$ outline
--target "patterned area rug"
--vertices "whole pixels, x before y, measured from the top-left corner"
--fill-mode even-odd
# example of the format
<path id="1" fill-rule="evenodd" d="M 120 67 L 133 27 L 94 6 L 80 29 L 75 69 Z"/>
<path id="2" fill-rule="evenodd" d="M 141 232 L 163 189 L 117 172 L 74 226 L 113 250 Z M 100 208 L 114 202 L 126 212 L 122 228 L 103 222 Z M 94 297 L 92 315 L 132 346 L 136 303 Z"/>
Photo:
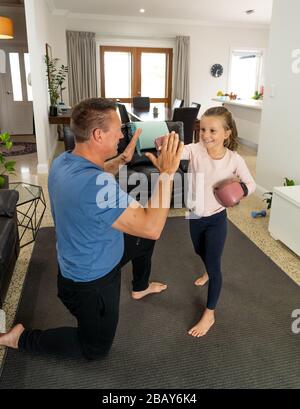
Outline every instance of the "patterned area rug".
<path id="1" fill-rule="evenodd" d="M 34 153 L 37 151 L 36 148 L 36 143 L 28 142 L 14 142 L 13 146 L 11 150 L 9 150 L 3 149 L 1 146 L 1 151 L 3 152 L 4 156 L 16 156 L 29 154 Z"/>

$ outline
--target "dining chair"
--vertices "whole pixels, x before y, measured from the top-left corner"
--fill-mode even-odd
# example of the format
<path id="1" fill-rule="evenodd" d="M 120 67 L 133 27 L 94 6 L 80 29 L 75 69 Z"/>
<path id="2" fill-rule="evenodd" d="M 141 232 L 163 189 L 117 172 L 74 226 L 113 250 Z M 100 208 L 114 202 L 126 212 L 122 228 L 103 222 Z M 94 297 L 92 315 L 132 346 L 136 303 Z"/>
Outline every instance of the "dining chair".
<path id="1" fill-rule="evenodd" d="M 173 117 L 172 121 L 176 122 L 180 121 L 183 122 L 184 126 L 184 145 L 193 143 L 193 138 L 195 126 L 195 124 L 199 110 L 197 107 L 186 107 L 184 108 L 175 108 L 173 112 Z"/>
<path id="2" fill-rule="evenodd" d="M 130 122 L 130 119 L 125 105 L 118 103 L 117 105 L 119 110 L 121 122 L 122 124 L 126 124 L 126 123 Z"/>
<path id="3" fill-rule="evenodd" d="M 182 108 L 184 104 L 184 100 L 180 99 L 175 99 L 173 103 L 172 109 L 178 108 Z"/>
<path id="4" fill-rule="evenodd" d="M 149 110 L 150 108 L 150 98 L 148 97 L 143 97 L 137 96 L 139 97 L 133 97 L 133 107 L 134 109 L 138 109 Z"/>

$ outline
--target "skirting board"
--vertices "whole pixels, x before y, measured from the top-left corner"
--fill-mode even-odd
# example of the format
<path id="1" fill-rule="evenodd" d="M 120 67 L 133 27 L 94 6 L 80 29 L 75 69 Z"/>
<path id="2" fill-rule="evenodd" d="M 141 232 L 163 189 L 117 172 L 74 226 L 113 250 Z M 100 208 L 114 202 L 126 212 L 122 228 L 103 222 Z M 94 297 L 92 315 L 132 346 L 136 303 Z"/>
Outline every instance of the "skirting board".
<path id="1" fill-rule="evenodd" d="M 258 150 L 258 145 L 250 141 L 248 141 L 242 138 L 238 138 L 238 140 L 241 144 L 253 149 L 257 152 Z"/>

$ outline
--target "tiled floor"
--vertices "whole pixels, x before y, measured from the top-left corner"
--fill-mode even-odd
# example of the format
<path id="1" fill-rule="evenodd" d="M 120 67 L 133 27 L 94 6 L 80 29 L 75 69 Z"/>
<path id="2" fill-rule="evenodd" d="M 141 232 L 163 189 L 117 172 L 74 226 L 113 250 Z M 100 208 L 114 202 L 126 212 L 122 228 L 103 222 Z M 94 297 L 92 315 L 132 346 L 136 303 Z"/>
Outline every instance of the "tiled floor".
<path id="1" fill-rule="evenodd" d="M 262 198 L 253 195 L 242 202 L 238 207 L 229 210 L 228 214 L 231 221 L 245 234 L 291 278 L 300 286 L 300 258 L 296 255 L 280 242 L 274 241 L 268 232 L 268 227 L 269 215 L 265 218 L 252 219 L 251 214 L 251 210 L 260 210 L 266 208 Z M 4 309 L 7 315 L 7 328 L 10 328 L 13 323 L 17 306 L 33 247 L 33 243 L 21 250 L 21 251 L 15 270 L 4 306 Z M 11 178 L 11 181 L 22 181 L 42 186 L 46 197 L 47 205 L 47 209 L 42 223 L 42 227 L 53 226 L 52 216 L 51 218 L 47 186 L 47 176 L 36 174 L 37 154 L 29 154 L 31 155 L 19 156 L 11 159 L 17 161 L 16 172 L 17 176 Z M 256 161 L 256 152 L 248 147 L 240 146 L 240 152 L 255 177 Z M 175 217 L 184 214 L 184 210 L 171 210 L 170 217 Z M 63 143 L 59 142 L 57 153 L 63 152 Z M 0 348 L 0 364 L 4 354 L 4 350 Z M 33 137 L 28 137 L 25 141 L 32 141 Z"/>

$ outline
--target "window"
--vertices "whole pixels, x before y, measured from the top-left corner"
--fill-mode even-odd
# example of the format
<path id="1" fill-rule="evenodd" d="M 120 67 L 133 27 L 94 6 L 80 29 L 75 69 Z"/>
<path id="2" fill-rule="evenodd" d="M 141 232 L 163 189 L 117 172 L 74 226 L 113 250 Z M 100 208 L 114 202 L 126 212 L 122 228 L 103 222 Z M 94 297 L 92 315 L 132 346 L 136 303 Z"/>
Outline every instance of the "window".
<path id="1" fill-rule="evenodd" d="M 21 80 L 20 67 L 19 54 L 17 53 L 9 53 L 10 64 L 11 76 L 13 91 L 14 102 L 15 101 L 23 101 L 22 86 Z"/>
<path id="2" fill-rule="evenodd" d="M 263 55 L 262 51 L 253 50 L 245 51 L 237 50 L 233 50 L 231 57 L 231 69 L 229 83 L 229 92 L 232 92 L 242 99 L 249 99 L 253 97 L 257 90 L 258 92 L 263 84 Z"/>
<path id="3" fill-rule="evenodd" d="M 132 103 L 132 97 L 140 95 L 150 97 L 151 102 L 171 106 L 172 82 L 172 63 L 173 49 L 130 47 L 112 47 L 104 46 L 100 48 L 101 74 L 101 93 L 103 97 L 118 99 L 125 103 Z"/>

